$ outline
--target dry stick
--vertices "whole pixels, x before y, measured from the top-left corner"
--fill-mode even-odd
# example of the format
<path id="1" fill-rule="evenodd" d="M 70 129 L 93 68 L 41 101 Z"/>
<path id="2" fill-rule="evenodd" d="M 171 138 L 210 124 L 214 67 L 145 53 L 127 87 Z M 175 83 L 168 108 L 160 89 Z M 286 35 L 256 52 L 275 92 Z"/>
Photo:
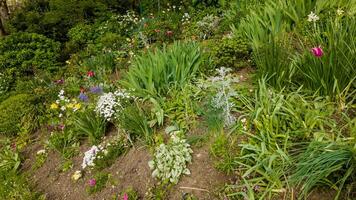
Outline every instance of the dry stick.
<path id="1" fill-rule="evenodd" d="M 210 193 L 210 191 L 206 189 L 197 188 L 189 187 L 180 187 L 180 189 L 189 189 L 193 190 L 204 191 Z"/>

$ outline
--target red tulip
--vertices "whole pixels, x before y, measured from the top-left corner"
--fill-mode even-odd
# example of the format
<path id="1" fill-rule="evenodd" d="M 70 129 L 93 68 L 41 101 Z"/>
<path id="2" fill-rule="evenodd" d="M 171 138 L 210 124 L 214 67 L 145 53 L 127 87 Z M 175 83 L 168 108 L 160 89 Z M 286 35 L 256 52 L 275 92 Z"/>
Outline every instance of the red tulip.
<path id="1" fill-rule="evenodd" d="M 312 52 L 314 56 L 319 58 L 322 57 L 324 53 L 321 47 L 319 46 L 320 47 L 315 47 L 311 49 Z"/>

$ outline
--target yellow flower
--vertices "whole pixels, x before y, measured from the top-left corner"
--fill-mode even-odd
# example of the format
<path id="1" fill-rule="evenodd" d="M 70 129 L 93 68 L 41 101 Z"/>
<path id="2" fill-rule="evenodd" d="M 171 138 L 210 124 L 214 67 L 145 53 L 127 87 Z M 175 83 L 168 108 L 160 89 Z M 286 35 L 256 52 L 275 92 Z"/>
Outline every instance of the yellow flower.
<path id="1" fill-rule="evenodd" d="M 67 108 L 73 108 L 74 106 L 74 104 L 73 103 L 69 103 L 67 106 Z"/>
<path id="2" fill-rule="evenodd" d="M 82 175 L 81 171 L 76 171 L 72 176 L 72 180 L 75 181 L 76 181 L 82 177 Z"/>
<path id="3" fill-rule="evenodd" d="M 58 109 L 58 105 L 56 103 L 52 103 L 50 107 L 52 109 Z"/>
<path id="4" fill-rule="evenodd" d="M 79 110 L 81 108 L 81 104 L 77 103 L 79 104 L 75 104 L 74 107 L 75 110 Z"/>

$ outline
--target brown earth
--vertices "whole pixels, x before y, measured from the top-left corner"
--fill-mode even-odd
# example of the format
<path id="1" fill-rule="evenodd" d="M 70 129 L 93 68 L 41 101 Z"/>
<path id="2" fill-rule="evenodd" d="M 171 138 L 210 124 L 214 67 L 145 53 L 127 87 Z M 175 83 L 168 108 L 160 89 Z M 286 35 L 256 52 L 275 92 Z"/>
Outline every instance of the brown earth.
<path id="1" fill-rule="evenodd" d="M 46 199 L 51 200 L 111 200 L 121 191 L 126 188 L 131 187 L 135 189 L 139 194 L 141 199 L 144 199 L 146 192 L 158 182 L 151 177 L 151 171 L 148 166 L 148 162 L 151 158 L 148 149 L 143 146 L 137 146 L 132 148 L 124 155 L 117 159 L 113 165 L 104 171 L 109 173 L 111 176 L 105 189 L 100 192 L 89 196 L 85 189 L 92 173 L 86 170 L 84 176 L 76 182 L 71 181 L 71 177 L 76 170 L 80 170 L 84 153 L 91 147 L 85 143 L 80 146 L 80 153 L 72 159 L 73 163 L 73 167 L 69 170 L 65 172 L 61 172 L 61 165 L 63 161 L 59 153 L 52 151 L 48 152 L 48 157 L 43 166 L 36 170 L 32 170 L 32 166 L 35 161 L 35 157 L 38 150 L 43 149 L 44 139 L 39 139 L 34 143 L 29 145 L 24 154 L 26 158 L 22 169 L 30 174 L 30 179 L 36 190 L 45 195 Z M 168 195 L 167 199 L 178 200 L 182 199 L 183 193 L 189 193 L 200 199 L 215 199 L 214 192 L 228 181 L 228 177 L 222 173 L 217 171 L 213 166 L 213 162 L 209 155 L 209 146 L 206 144 L 202 146 L 193 148 L 193 160 L 189 167 L 191 171 L 191 175 L 182 177 L 179 183 L 168 191 Z"/>

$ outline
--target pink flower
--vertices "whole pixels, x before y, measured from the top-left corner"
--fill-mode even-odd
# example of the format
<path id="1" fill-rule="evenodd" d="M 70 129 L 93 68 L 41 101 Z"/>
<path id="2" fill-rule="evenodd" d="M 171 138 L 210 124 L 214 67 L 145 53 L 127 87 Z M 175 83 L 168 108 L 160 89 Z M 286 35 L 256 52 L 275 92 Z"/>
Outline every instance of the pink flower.
<path id="1" fill-rule="evenodd" d="M 166 35 L 169 37 L 173 36 L 173 31 L 166 31 Z"/>
<path id="2" fill-rule="evenodd" d="M 321 47 L 319 46 L 320 47 L 315 47 L 311 49 L 312 52 L 314 56 L 318 58 L 322 57 L 324 53 Z"/>
<path id="3" fill-rule="evenodd" d="M 87 74 L 88 77 L 94 77 L 95 75 L 94 71 L 88 71 Z"/>
<path id="4" fill-rule="evenodd" d="M 94 179 L 90 179 L 88 183 L 89 183 L 89 186 L 94 187 L 96 184 L 96 180 Z"/>
<path id="5" fill-rule="evenodd" d="M 64 124 L 60 124 L 59 126 L 58 124 L 58 128 L 62 131 L 65 129 L 65 125 Z"/>
<path id="6" fill-rule="evenodd" d="M 128 200 L 128 194 L 126 192 L 123 196 L 123 200 Z"/>

